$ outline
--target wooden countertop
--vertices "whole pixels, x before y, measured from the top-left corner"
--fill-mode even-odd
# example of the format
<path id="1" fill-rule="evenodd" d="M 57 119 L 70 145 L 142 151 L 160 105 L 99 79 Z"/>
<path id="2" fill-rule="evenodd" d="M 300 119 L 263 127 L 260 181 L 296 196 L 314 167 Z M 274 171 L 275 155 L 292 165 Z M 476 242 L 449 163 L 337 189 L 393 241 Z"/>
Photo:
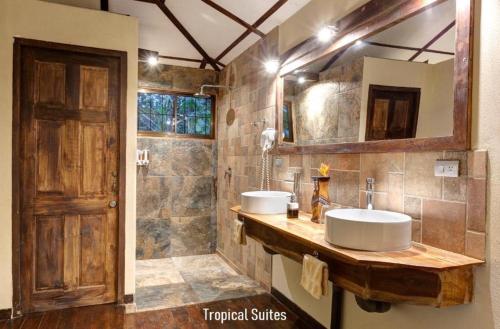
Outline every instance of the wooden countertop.
<path id="1" fill-rule="evenodd" d="M 287 219 L 285 215 L 261 215 L 242 212 L 239 205 L 230 209 L 244 222 L 247 235 L 261 243 L 267 253 L 283 255 L 301 263 L 304 254 L 312 254 L 328 264 L 329 278 L 335 286 L 345 289 L 364 299 L 395 303 L 405 303 L 438 307 L 445 307 L 470 303 L 473 295 L 473 267 L 484 263 L 483 261 L 455 253 L 418 243 L 413 243 L 409 249 L 402 251 L 376 252 L 352 250 L 334 246 L 324 240 L 324 224 L 311 223 L 309 214 L 301 213 L 298 219 Z"/>
<path id="2" fill-rule="evenodd" d="M 325 225 L 311 222 L 310 219 L 311 215 L 306 213 L 301 212 L 298 219 L 287 219 L 285 215 L 264 215 L 245 213 L 240 211 L 240 206 L 234 206 L 231 210 L 261 223 L 271 228 L 313 244 L 324 251 L 330 252 L 349 261 L 360 263 L 395 265 L 404 265 L 410 267 L 443 270 L 467 266 L 478 265 L 484 263 L 483 261 L 455 253 L 422 244 L 414 242 L 411 248 L 403 251 L 377 252 L 363 251 L 341 248 L 330 244 L 324 240 Z"/>

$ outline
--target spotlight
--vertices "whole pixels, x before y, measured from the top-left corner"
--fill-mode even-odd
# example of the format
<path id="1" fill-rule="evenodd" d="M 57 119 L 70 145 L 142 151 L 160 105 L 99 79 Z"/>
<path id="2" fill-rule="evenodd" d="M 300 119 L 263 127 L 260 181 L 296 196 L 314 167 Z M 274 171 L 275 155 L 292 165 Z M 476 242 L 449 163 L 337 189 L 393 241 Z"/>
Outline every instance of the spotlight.
<path id="1" fill-rule="evenodd" d="M 336 33 L 338 32 L 338 28 L 335 26 L 325 26 L 318 31 L 317 36 L 318 40 L 323 43 L 325 43 L 331 40 Z"/>
<path id="2" fill-rule="evenodd" d="M 330 41 L 334 34 L 334 30 L 332 28 L 328 27 L 322 27 L 317 34 L 317 37 L 320 42 L 325 43 L 329 41 Z"/>
<path id="3" fill-rule="evenodd" d="M 267 73 L 273 74 L 277 72 L 280 66 L 280 64 L 278 60 L 274 59 L 270 60 L 268 60 L 268 61 L 264 63 L 264 66 Z"/>
<path id="4" fill-rule="evenodd" d="M 154 56 L 150 56 L 147 61 L 148 61 L 148 64 L 152 66 L 156 66 L 158 63 L 158 57 Z"/>
<path id="5" fill-rule="evenodd" d="M 300 76 L 297 81 L 298 81 L 299 84 L 303 84 L 306 80 L 304 76 Z"/>

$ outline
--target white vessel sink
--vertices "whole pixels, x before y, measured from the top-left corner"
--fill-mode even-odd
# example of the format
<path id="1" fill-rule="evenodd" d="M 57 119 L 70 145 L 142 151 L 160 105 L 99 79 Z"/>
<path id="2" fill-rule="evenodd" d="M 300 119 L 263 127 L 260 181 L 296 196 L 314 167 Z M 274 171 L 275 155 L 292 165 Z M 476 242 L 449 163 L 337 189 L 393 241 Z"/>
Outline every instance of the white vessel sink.
<path id="1" fill-rule="evenodd" d="M 287 204 L 289 201 L 291 193 L 287 192 L 277 191 L 253 191 L 251 192 L 245 192 L 241 193 L 241 211 L 249 213 L 262 214 L 283 214 L 287 212 Z"/>
<path id="2" fill-rule="evenodd" d="M 403 250 L 409 248 L 411 244 L 411 217 L 403 214 L 388 211 L 359 209 L 336 209 L 326 212 L 326 217 L 325 240 L 332 244 L 342 247 L 360 250 L 375 251 L 392 251 Z"/>

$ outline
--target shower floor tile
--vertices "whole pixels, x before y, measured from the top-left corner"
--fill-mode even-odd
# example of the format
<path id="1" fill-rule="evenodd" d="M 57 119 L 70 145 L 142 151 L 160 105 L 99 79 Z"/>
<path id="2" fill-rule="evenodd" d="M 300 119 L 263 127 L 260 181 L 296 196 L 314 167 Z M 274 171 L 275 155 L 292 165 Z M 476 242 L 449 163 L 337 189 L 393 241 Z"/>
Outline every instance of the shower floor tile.
<path id="1" fill-rule="evenodd" d="M 256 282 L 244 275 L 240 275 L 225 262 L 222 258 L 215 254 L 191 256 L 136 261 L 136 292 L 135 296 L 137 311 L 143 311 L 177 307 L 187 305 L 257 295 L 267 292 Z"/>
<path id="2" fill-rule="evenodd" d="M 136 288 L 165 285 L 169 284 L 184 283 L 185 281 L 171 259 L 154 259 L 152 260 L 142 260 L 136 262 Z"/>

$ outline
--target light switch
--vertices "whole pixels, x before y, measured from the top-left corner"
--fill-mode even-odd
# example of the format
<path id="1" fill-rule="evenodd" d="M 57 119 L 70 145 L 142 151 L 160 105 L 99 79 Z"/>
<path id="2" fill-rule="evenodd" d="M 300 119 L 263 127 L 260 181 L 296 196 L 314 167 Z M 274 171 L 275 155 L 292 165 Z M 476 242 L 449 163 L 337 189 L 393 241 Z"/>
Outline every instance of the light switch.
<path id="1" fill-rule="evenodd" d="M 436 160 L 434 171 L 436 177 L 459 177 L 459 169 L 460 161 L 458 160 Z"/>

